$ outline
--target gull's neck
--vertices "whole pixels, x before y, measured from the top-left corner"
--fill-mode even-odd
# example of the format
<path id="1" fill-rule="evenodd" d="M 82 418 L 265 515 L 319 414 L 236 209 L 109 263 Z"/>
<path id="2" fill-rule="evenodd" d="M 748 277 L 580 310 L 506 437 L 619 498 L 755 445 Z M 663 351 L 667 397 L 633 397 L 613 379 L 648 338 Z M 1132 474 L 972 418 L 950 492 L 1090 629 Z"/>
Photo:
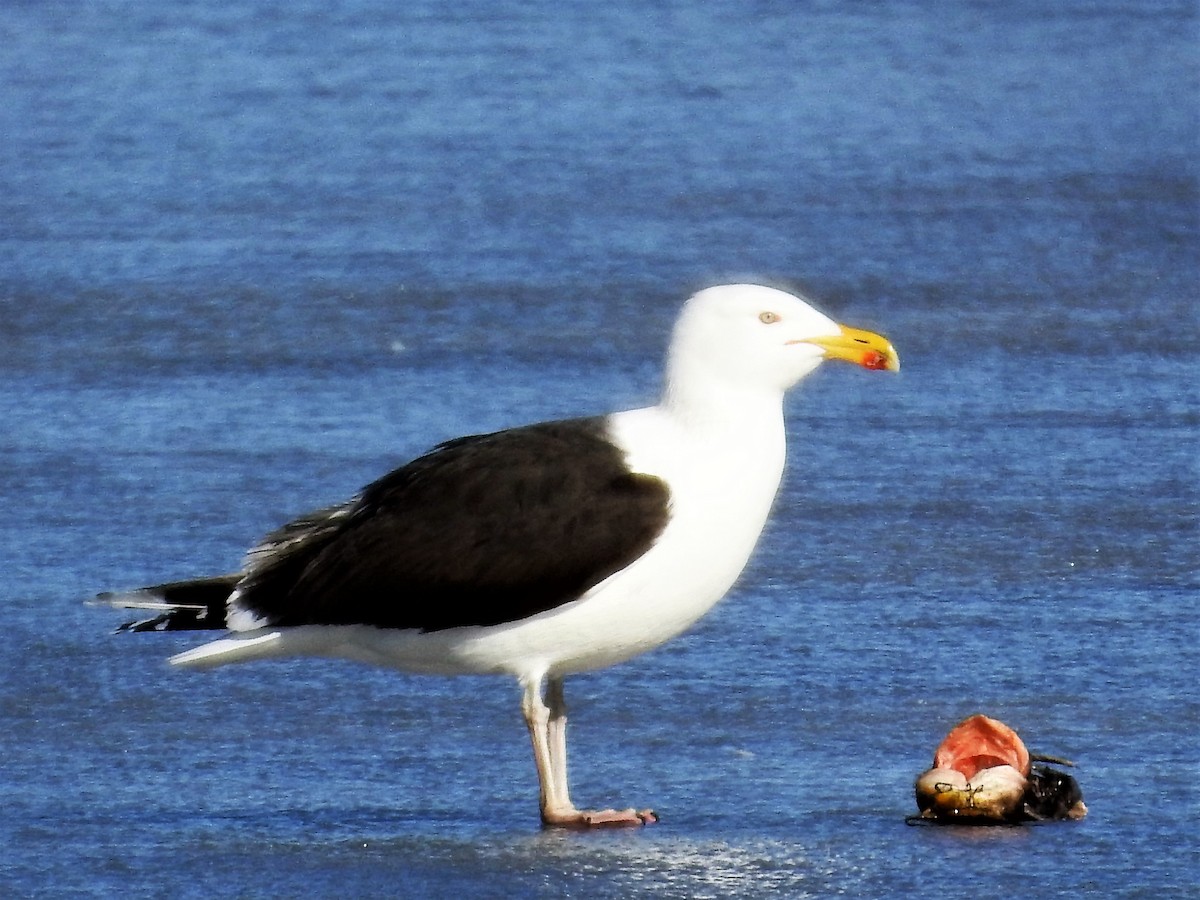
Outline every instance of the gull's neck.
<path id="1" fill-rule="evenodd" d="M 729 432 L 745 431 L 758 432 L 764 429 L 782 429 L 784 391 L 759 384 L 733 381 L 708 372 L 701 367 L 680 365 L 677 360 L 668 367 L 665 387 L 659 408 L 685 426 L 708 432 L 718 431 Z"/>
<path id="2" fill-rule="evenodd" d="M 723 433 L 733 437 L 743 434 L 747 438 L 766 431 L 781 431 L 784 426 L 784 391 L 733 384 L 718 378 L 697 377 L 693 374 L 687 380 L 669 377 L 658 408 L 690 430 L 712 434 Z"/>

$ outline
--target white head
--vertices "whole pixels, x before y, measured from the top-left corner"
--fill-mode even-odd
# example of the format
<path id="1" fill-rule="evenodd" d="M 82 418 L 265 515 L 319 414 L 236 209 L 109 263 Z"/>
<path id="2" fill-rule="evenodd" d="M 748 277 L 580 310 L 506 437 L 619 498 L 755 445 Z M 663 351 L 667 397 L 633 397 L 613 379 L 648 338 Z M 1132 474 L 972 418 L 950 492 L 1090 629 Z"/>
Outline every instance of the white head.
<path id="1" fill-rule="evenodd" d="M 848 360 L 868 368 L 899 370 L 898 358 L 890 343 L 878 335 L 842 326 L 796 296 L 777 289 L 751 284 L 736 284 L 711 287 L 694 295 L 684 306 L 674 329 L 668 357 L 667 401 L 695 402 L 702 396 L 780 396 L 829 357 Z"/>

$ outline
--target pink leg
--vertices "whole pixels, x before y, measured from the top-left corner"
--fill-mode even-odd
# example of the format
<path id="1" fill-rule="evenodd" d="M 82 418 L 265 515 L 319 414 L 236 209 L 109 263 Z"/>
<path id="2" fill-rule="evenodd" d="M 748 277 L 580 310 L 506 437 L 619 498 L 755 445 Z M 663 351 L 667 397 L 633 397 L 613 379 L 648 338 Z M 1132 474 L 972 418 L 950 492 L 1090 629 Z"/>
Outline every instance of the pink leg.
<path id="1" fill-rule="evenodd" d="M 541 821 L 548 826 L 584 828 L 596 826 L 638 826 L 658 821 L 651 810 L 578 810 L 570 800 L 567 776 L 566 747 L 566 712 L 561 678 L 550 678 L 547 684 L 545 700 L 541 694 L 541 679 L 532 680 L 524 684 L 522 709 L 530 733 L 540 784 Z"/>

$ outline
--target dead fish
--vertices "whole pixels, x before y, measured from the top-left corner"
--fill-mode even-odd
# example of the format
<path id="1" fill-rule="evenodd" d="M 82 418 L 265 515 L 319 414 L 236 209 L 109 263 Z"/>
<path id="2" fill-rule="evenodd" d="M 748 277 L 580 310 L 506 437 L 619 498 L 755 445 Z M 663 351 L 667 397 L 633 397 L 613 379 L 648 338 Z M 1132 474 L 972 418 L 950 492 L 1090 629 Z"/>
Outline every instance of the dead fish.
<path id="1" fill-rule="evenodd" d="M 1077 780 L 1048 764 L 1070 765 L 1069 761 L 1031 755 L 1016 731 L 998 720 L 975 714 L 955 726 L 936 749 L 932 767 L 917 778 L 915 790 L 920 820 L 974 824 L 992 824 L 1082 818 L 1087 812 Z"/>

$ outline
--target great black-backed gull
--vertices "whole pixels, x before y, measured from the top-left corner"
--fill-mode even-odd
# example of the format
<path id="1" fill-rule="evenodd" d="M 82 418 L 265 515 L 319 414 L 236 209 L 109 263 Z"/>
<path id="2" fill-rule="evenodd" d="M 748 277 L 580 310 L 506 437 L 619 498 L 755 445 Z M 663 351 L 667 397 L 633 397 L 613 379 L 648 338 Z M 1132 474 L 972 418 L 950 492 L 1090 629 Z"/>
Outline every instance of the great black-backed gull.
<path id="1" fill-rule="evenodd" d="M 829 357 L 884 371 L 900 368 L 894 347 L 879 335 L 839 325 L 793 294 L 762 286 L 741 284 L 707 288 L 687 300 L 670 341 L 663 398 L 654 406 L 597 417 L 544 423 L 450 441 L 379 479 L 343 505 L 314 512 L 285 525 L 252 549 L 238 573 L 101 596 L 103 602 L 161 613 L 128 629 L 226 628 L 232 634 L 170 658 L 173 665 L 197 668 L 288 656 L 340 657 L 419 674 L 506 674 L 518 680 L 540 783 L 541 818 L 546 825 L 576 827 L 656 821 L 651 810 L 579 810 L 568 796 L 563 677 L 627 660 L 678 635 L 704 615 L 731 587 L 750 557 L 780 484 L 785 455 L 784 392 Z"/>

